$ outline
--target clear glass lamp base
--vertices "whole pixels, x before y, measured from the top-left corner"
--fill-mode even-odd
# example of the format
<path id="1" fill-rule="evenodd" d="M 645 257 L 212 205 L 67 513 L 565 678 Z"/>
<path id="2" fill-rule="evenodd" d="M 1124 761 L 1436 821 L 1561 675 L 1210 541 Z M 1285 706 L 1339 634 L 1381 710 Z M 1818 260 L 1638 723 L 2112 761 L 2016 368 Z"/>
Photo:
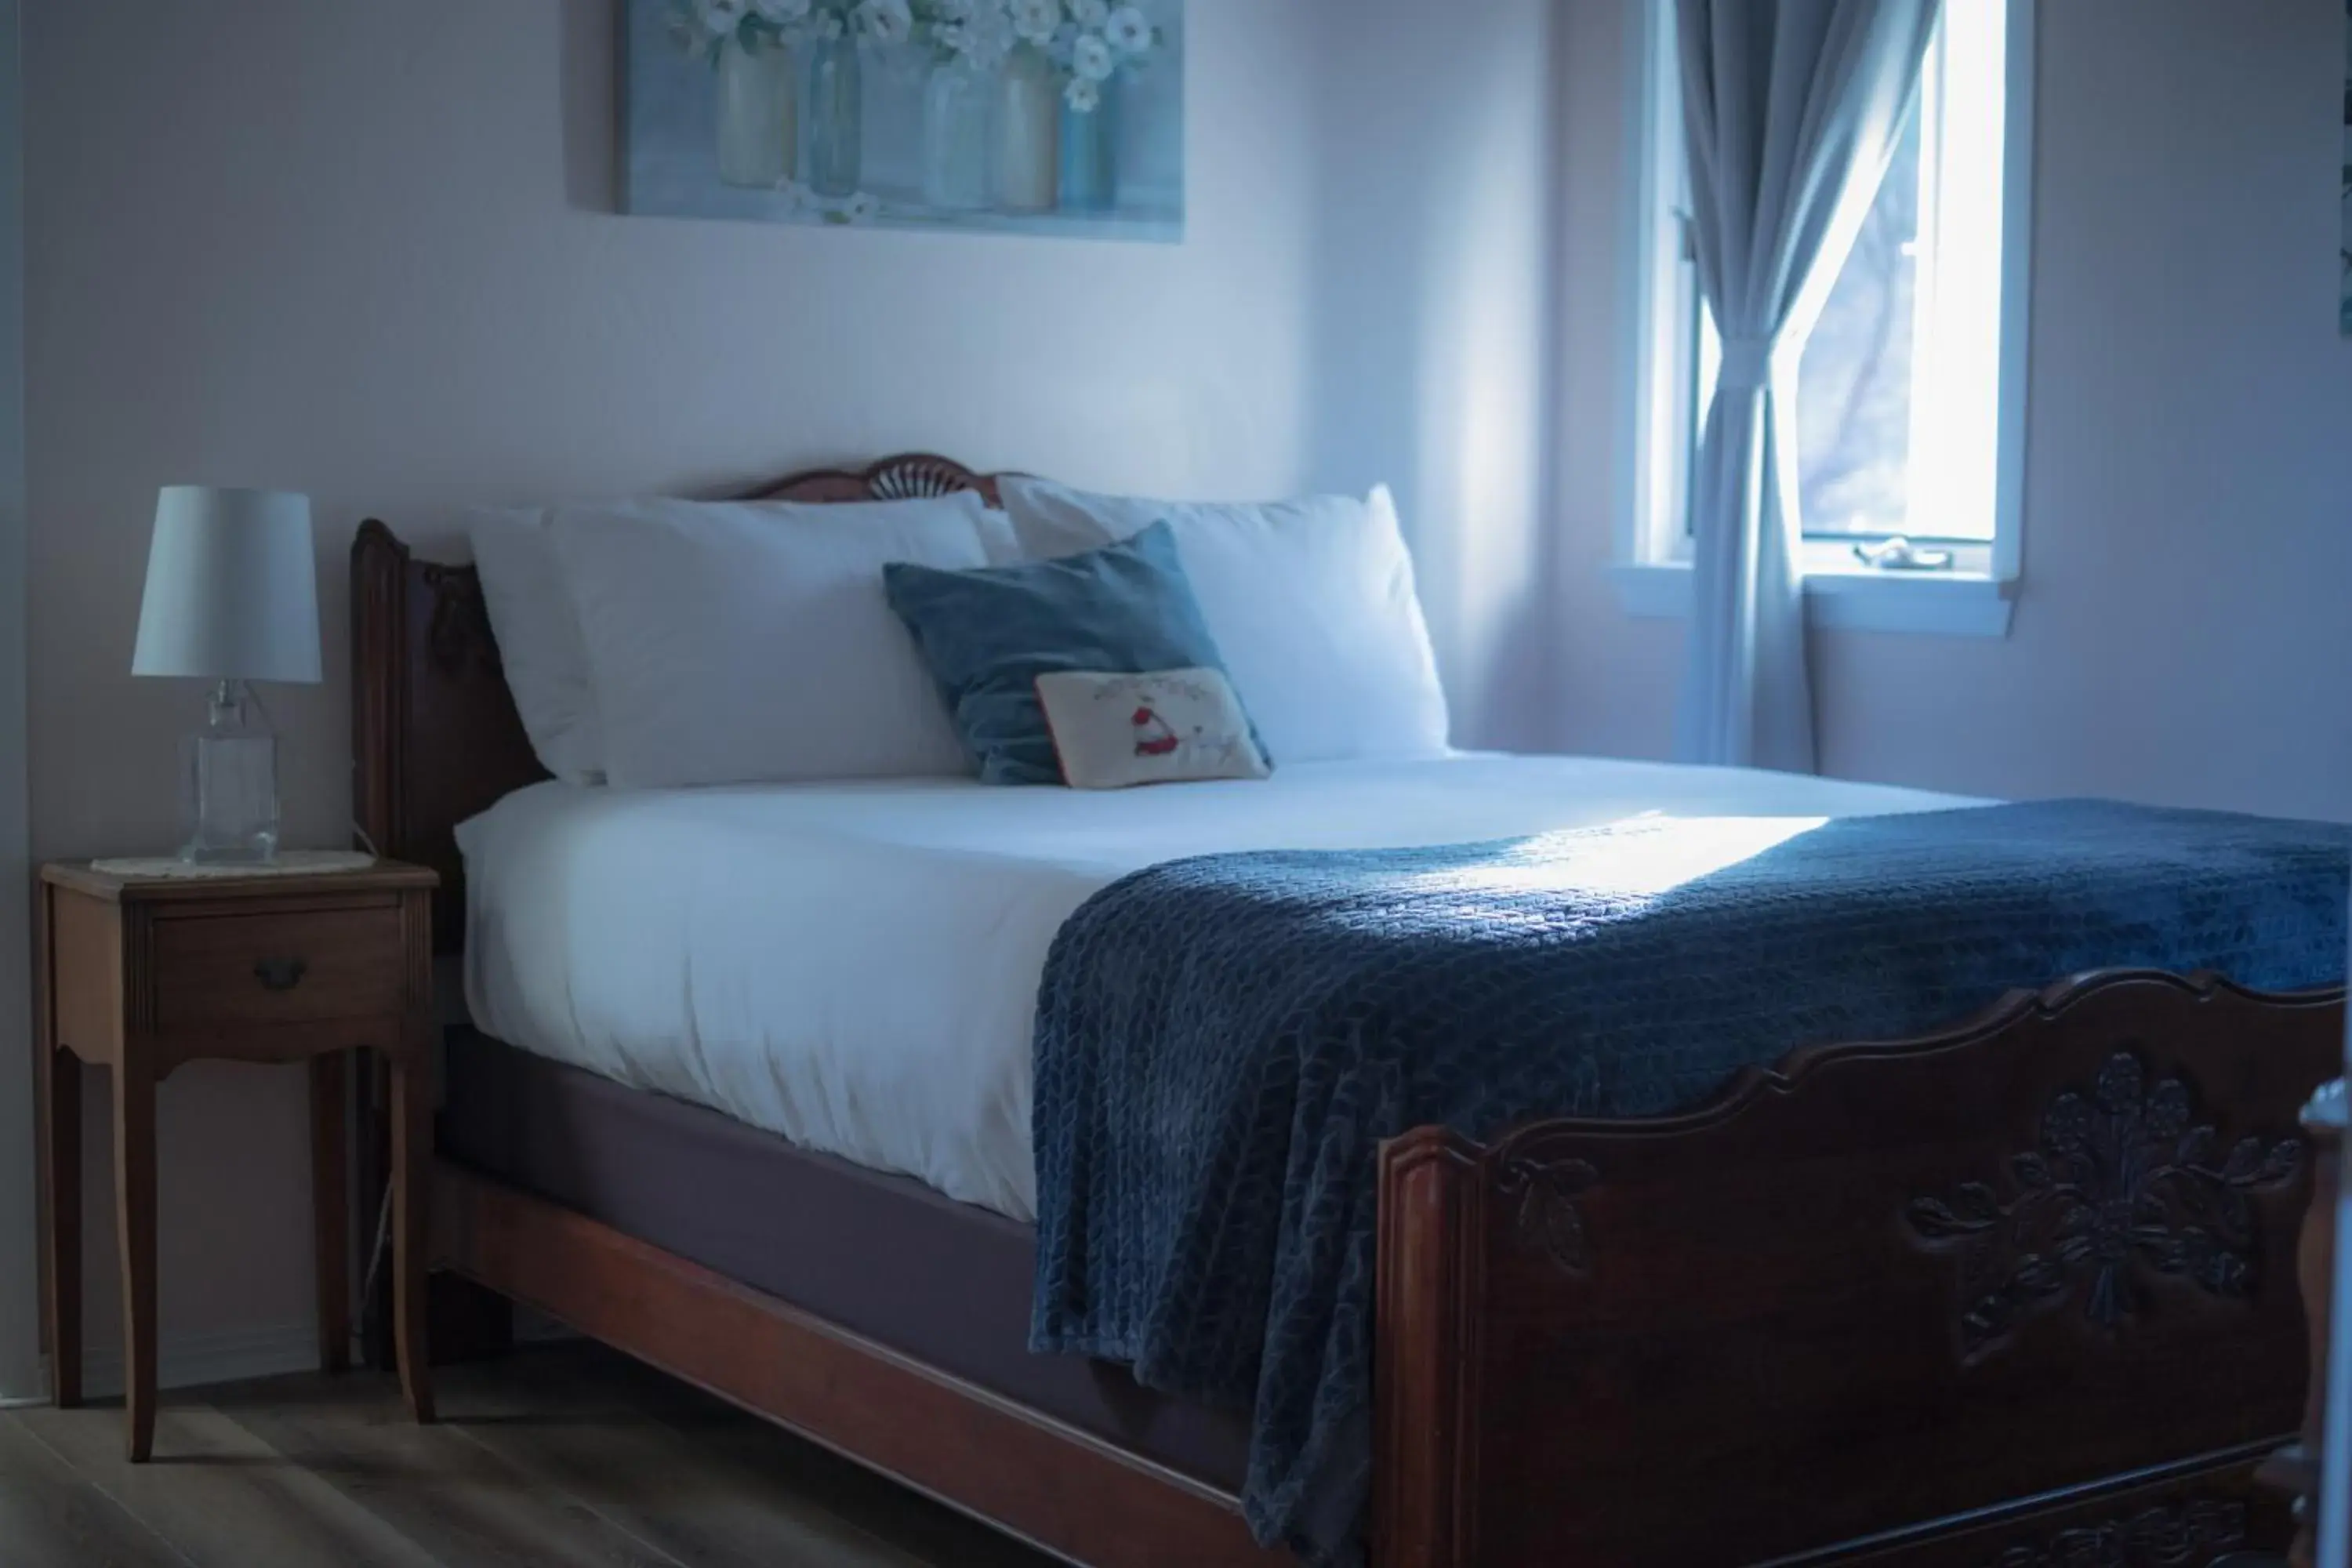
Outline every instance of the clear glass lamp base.
<path id="1" fill-rule="evenodd" d="M 249 688 L 242 681 L 222 681 L 211 695 L 206 729 L 183 741 L 181 763 L 181 807 L 185 837 L 180 858 L 194 864 L 268 864 L 276 859 L 280 826 L 277 771 L 277 741 Z"/>

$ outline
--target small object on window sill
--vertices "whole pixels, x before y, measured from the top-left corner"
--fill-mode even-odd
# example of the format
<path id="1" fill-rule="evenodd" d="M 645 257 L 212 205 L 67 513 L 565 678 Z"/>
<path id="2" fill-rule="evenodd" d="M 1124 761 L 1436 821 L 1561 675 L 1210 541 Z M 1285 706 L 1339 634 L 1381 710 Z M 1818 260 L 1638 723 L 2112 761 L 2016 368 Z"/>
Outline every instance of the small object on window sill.
<path id="1" fill-rule="evenodd" d="M 1909 572 L 1948 572 L 1954 568 L 1956 557 L 1952 551 L 1922 549 L 1905 537 L 1895 536 L 1876 543 L 1858 543 L 1853 546 L 1853 554 L 1864 564 L 1878 570 Z"/>

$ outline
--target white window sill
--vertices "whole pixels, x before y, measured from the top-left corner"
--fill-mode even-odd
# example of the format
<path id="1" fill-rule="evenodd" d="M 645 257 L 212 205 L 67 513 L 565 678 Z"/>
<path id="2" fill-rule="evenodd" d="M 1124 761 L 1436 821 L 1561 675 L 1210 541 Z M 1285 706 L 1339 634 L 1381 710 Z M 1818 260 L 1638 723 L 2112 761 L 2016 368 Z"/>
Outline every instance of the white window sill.
<path id="1" fill-rule="evenodd" d="M 1821 629 L 1887 631 L 1957 637 L 2004 637 L 2009 631 L 2017 583 L 1975 573 L 1904 574 L 1859 569 L 1807 572 L 1805 585 L 1809 626 Z M 1626 614 L 1644 618 L 1687 618 L 1692 604 L 1692 570 L 1687 563 L 1618 564 L 1610 567 L 1610 575 Z"/>

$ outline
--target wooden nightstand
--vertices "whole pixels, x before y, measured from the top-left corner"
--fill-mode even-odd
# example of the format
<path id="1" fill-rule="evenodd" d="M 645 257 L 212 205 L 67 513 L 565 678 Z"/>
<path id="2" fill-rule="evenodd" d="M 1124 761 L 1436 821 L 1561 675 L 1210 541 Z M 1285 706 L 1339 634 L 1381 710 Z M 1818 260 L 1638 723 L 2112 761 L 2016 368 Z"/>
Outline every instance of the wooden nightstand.
<path id="1" fill-rule="evenodd" d="M 435 872 L 382 861 L 362 871 L 225 879 L 128 879 L 72 863 L 44 866 L 37 922 L 41 990 L 37 1061 L 47 1196 L 42 1227 L 52 1380 L 59 1406 L 79 1403 L 81 1373 L 81 1077 L 70 1057 L 112 1068 L 115 1175 L 124 1300 L 125 1389 L 130 1458 L 143 1462 L 151 1454 L 156 1408 L 155 1086 L 183 1063 L 200 1058 L 310 1065 L 320 1357 L 330 1372 L 348 1365 L 349 1322 L 344 1111 L 347 1054 L 361 1047 L 383 1051 L 392 1068 L 394 1342 L 405 1395 L 419 1421 L 433 1418 L 425 1346 L 425 1238 L 432 1108 L 431 899 Z"/>

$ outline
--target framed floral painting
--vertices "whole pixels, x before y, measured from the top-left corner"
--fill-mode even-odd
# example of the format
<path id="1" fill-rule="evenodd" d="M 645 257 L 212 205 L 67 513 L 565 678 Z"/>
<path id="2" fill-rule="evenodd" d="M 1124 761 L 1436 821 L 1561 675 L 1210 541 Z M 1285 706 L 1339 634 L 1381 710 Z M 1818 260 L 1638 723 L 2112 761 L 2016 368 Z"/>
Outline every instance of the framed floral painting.
<path id="1" fill-rule="evenodd" d="M 623 0 L 623 205 L 630 213 L 811 224 L 933 228 L 1170 242 L 1182 239 L 1185 216 L 1183 0 Z"/>

